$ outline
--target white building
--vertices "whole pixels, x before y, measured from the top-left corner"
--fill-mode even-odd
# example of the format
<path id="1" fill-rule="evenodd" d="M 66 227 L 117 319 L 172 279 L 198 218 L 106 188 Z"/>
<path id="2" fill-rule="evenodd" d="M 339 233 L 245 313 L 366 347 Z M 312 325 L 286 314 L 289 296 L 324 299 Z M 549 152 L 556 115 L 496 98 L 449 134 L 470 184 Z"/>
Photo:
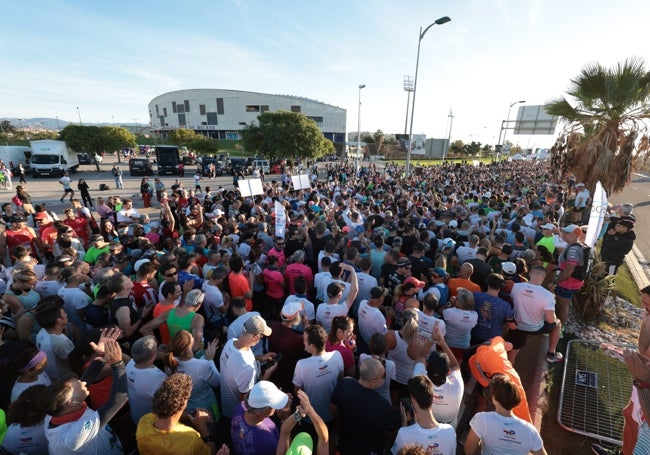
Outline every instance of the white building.
<path id="1" fill-rule="evenodd" d="M 154 131 L 159 132 L 164 136 L 166 131 L 181 128 L 186 128 L 215 139 L 240 139 L 239 132 L 244 126 L 257 121 L 257 116 L 265 112 L 288 111 L 301 113 L 314 120 L 326 138 L 335 142 L 345 142 L 346 134 L 346 110 L 341 108 L 306 98 L 288 95 L 276 95 L 244 91 L 220 89 L 189 89 L 170 92 L 157 96 L 148 104 L 150 121 Z"/>

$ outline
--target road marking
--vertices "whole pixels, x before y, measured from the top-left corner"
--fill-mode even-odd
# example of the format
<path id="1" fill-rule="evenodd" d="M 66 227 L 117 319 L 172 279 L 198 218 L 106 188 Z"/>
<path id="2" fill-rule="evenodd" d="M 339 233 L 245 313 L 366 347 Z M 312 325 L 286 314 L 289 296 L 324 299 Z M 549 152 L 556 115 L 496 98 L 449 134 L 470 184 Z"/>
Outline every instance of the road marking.
<path id="1" fill-rule="evenodd" d="M 639 173 L 635 173 L 633 174 L 639 177 L 645 178 L 649 178 L 649 177 L 643 174 Z"/>

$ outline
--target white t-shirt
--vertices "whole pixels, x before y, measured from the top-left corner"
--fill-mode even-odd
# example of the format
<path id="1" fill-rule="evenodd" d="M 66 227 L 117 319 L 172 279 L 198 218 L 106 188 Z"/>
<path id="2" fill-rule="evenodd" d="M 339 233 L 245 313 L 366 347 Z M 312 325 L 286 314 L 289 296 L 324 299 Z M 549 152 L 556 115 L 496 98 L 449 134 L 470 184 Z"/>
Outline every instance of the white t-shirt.
<path id="1" fill-rule="evenodd" d="M 457 248 L 456 252 L 458 259 L 460 265 L 467 261 L 476 257 L 476 253 L 478 248 L 472 248 L 466 245 Z"/>
<path id="2" fill-rule="evenodd" d="M 220 308 L 224 306 L 224 299 L 223 295 L 221 291 L 217 286 L 213 286 L 204 281 L 201 289 L 204 293 L 204 297 L 203 306 L 207 316 L 211 316 L 217 314 L 221 314 Z"/>
<path id="3" fill-rule="evenodd" d="M 39 281 L 35 284 L 34 289 L 39 295 L 43 298 L 54 295 L 58 295 L 58 291 L 63 285 L 61 282 L 53 280 L 46 281 Z"/>
<path id="4" fill-rule="evenodd" d="M 317 289 L 317 295 L 323 295 L 323 302 L 328 302 L 327 289 L 330 283 L 338 283 L 343 285 L 344 287 L 343 291 L 341 295 L 341 301 L 345 301 L 349 295 L 351 284 L 338 279 L 334 279 L 330 277 L 329 279 L 327 278 L 323 279 L 319 286 L 321 287 Z"/>
<path id="5" fill-rule="evenodd" d="M 464 393 L 464 384 L 460 369 L 456 369 L 451 371 L 447 376 L 445 384 L 433 387 L 434 397 L 432 407 L 432 411 L 436 419 L 440 422 L 448 423 L 455 427 L 458 412 Z"/>
<path id="6" fill-rule="evenodd" d="M 178 371 L 189 375 L 192 379 L 192 392 L 187 404 L 187 408 L 189 412 L 197 408 L 201 408 L 210 409 L 216 402 L 216 397 L 212 388 L 220 386 L 220 374 L 214 362 L 203 358 L 200 359 L 192 358 L 188 360 L 179 360 Z"/>
<path id="7" fill-rule="evenodd" d="M 131 416 L 134 424 L 137 424 L 142 416 L 152 411 L 152 399 L 155 392 L 166 377 L 165 373 L 156 367 L 144 368 L 136 368 L 134 360 L 130 360 L 126 365 L 125 370 L 127 378 L 129 403 Z"/>
<path id="8" fill-rule="evenodd" d="M 123 449 L 118 437 L 114 434 L 108 425 L 101 427 L 99 413 L 88 407 L 78 420 L 50 428 L 51 416 L 46 415 L 44 423 L 46 437 L 49 443 L 49 453 L 59 455 L 93 455 L 97 454 L 108 455 L 123 455 Z"/>
<path id="9" fill-rule="evenodd" d="M 471 329 L 477 325 L 478 317 L 477 311 L 465 310 L 453 307 L 443 309 L 443 317 L 446 323 L 446 328 L 447 332 L 445 336 L 445 340 L 450 347 L 461 349 L 466 349 L 470 347 Z"/>
<path id="10" fill-rule="evenodd" d="M 239 338 L 244 330 L 244 325 L 247 320 L 251 317 L 255 315 L 259 316 L 261 313 L 253 311 L 252 312 L 248 312 L 238 317 L 228 326 L 227 335 L 227 339 Z M 261 341 L 251 348 L 255 357 L 263 354 L 263 345 Z"/>
<path id="11" fill-rule="evenodd" d="M 359 306 L 358 315 L 358 323 L 359 331 L 364 341 L 368 344 L 373 334 L 377 333 L 386 334 L 388 330 L 385 318 L 382 312 L 377 308 L 370 306 L 367 300 L 362 300 Z"/>
<path id="12" fill-rule="evenodd" d="M 482 455 L 520 455 L 527 454 L 532 451 L 540 450 L 543 446 L 543 442 L 537 430 L 532 424 L 517 417 L 505 417 L 495 412 L 479 412 L 470 420 L 470 426 L 481 440 L 482 444 Z"/>
<path id="13" fill-rule="evenodd" d="M 362 272 L 357 273 L 358 289 L 358 293 L 354 303 L 359 304 L 363 300 L 370 298 L 370 292 L 372 288 L 377 286 L 378 284 L 377 278 L 373 276 Z"/>
<path id="14" fill-rule="evenodd" d="M 410 444 L 419 444 L 428 454 L 443 455 L 455 455 L 457 446 L 456 437 L 456 433 L 453 427 L 447 424 L 440 424 L 432 429 L 423 429 L 417 422 L 409 426 L 400 428 L 397 435 L 395 442 L 391 450 L 393 454 L 397 454 L 403 446 Z"/>
<path id="15" fill-rule="evenodd" d="M 224 347 L 220 357 L 220 366 L 221 370 L 220 385 L 222 408 L 222 412 L 224 416 L 231 418 L 236 407 L 240 402 L 239 394 L 244 394 L 250 391 L 257 379 L 259 372 L 259 366 L 252 351 L 248 349 L 239 350 L 234 345 L 235 339 L 229 339 Z"/>
<path id="16" fill-rule="evenodd" d="M 326 301 L 326 291 L 324 286 L 323 288 L 323 282 L 331 280 L 331 276 L 330 272 L 320 272 L 315 274 L 314 279 L 314 287 L 316 290 L 316 299 L 322 301 Z"/>
<path id="17" fill-rule="evenodd" d="M 23 427 L 17 424 L 11 424 L 8 428 L 2 446 L 6 450 L 10 453 L 16 454 L 35 455 L 40 455 L 48 453 L 48 443 L 45 434 L 44 425 L 42 421 L 40 423 L 30 427 Z"/>
<path id="18" fill-rule="evenodd" d="M 38 376 L 36 381 L 27 383 L 24 383 L 16 381 L 11 391 L 10 403 L 12 403 L 17 400 L 22 392 L 31 387 L 37 385 L 41 385 L 48 386 L 51 384 L 51 380 L 45 371 Z"/>
<path id="19" fill-rule="evenodd" d="M 530 332 L 535 332 L 543 327 L 545 320 L 545 311 L 555 309 L 555 295 L 541 286 L 525 282 L 514 284 L 511 291 L 511 297 L 513 301 L 514 309 L 514 315 L 517 325 L 517 329 Z"/>
<path id="20" fill-rule="evenodd" d="M 333 319 L 338 316 L 345 316 L 348 312 L 348 308 L 343 297 L 342 296 L 339 302 L 335 304 L 323 303 L 319 305 L 316 311 L 316 318 L 317 322 L 321 324 L 327 333 L 329 333 Z"/>
<path id="21" fill-rule="evenodd" d="M 331 414 L 330 407 L 330 398 L 344 371 L 343 359 L 338 351 L 325 352 L 321 355 L 299 360 L 296 365 L 293 378 L 293 384 L 297 387 L 302 388 L 309 397 L 313 407 L 322 419 L 326 422 L 332 421 L 335 417 Z"/>
<path id="22" fill-rule="evenodd" d="M 436 323 L 443 336 L 446 334 L 446 326 L 445 321 L 436 317 L 426 314 L 418 309 L 418 326 L 419 340 L 422 342 L 426 342 L 432 339 L 431 335 L 433 331 L 434 327 Z M 435 344 L 434 347 L 435 350 Z"/>
<path id="23" fill-rule="evenodd" d="M 48 361 L 46 367 L 46 371 L 51 380 L 56 380 L 70 371 L 67 361 L 67 358 L 74 348 L 73 342 L 64 334 L 50 334 L 42 327 L 36 336 L 36 344 L 37 348 L 46 354 Z"/>

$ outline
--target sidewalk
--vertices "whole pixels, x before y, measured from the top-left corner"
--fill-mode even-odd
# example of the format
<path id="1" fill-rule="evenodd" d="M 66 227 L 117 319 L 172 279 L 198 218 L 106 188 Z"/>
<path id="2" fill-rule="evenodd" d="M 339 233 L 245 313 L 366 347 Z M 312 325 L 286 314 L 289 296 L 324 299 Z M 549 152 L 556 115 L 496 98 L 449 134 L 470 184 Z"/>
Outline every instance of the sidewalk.
<path id="1" fill-rule="evenodd" d="M 531 335 L 527 337 L 526 343 L 517 356 L 515 363 L 515 368 L 520 376 L 526 395 L 533 425 L 539 430 L 541 429 L 542 419 L 545 410 L 546 402 L 546 374 L 547 368 L 546 355 L 548 350 L 549 338 L 543 335 Z"/>

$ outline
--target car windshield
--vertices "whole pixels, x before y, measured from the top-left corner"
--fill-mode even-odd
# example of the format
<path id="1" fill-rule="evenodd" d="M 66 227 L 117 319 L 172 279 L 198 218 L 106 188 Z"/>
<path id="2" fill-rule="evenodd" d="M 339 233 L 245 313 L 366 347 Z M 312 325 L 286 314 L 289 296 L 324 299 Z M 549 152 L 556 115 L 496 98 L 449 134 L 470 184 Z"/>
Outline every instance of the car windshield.
<path id="1" fill-rule="evenodd" d="M 57 155 L 32 155 L 31 159 L 31 163 L 34 164 L 55 164 L 59 163 L 59 156 Z"/>

